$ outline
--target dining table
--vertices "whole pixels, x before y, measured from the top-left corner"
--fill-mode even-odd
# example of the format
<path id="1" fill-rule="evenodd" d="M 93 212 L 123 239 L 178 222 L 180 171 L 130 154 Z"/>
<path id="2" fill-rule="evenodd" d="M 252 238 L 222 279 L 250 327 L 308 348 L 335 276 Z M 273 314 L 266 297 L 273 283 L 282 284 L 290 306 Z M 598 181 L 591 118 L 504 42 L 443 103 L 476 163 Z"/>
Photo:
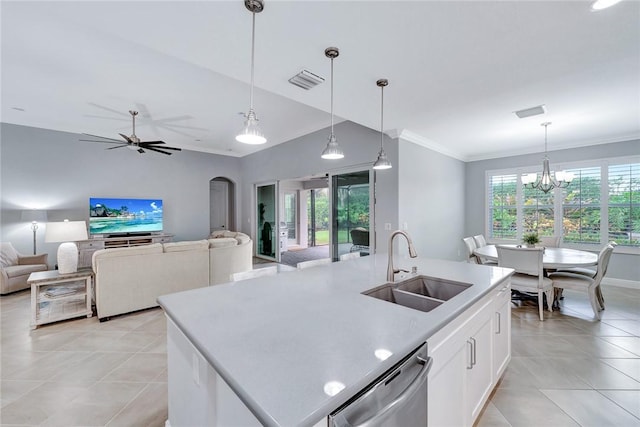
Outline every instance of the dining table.
<path id="1" fill-rule="evenodd" d="M 598 261 L 598 254 L 586 251 L 567 248 L 545 247 L 543 254 L 543 268 L 546 270 L 552 270 L 561 269 L 569 267 L 585 267 L 597 265 Z M 491 260 L 498 261 L 498 255 L 496 245 L 490 244 L 474 250 L 474 254 L 482 258 Z M 505 246 L 520 247 L 523 245 L 514 245 L 503 245 Z"/>

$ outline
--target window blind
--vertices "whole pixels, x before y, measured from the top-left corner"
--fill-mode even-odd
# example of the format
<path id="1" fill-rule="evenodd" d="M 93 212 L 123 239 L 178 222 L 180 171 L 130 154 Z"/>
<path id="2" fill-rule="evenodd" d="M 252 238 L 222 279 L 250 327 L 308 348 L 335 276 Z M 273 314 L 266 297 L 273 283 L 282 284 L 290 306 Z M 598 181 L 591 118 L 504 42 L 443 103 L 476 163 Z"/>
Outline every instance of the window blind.
<path id="1" fill-rule="evenodd" d="M 601 191 L 601 167 L 595 167 L 584 168 L 570 169 L 566 171 L 573 174 L 574 178 L 569 187 L 563 190 L 562 208 L 563 212 L 563 226 L 564 242 L 579 243 L 600 243 Z"/>
<path id="2" fill-rule="evenodd" d="M 488 223 L 489 236 L 493 238 L 508 238 L 512 239 L 516 237 L 517 229 L 517 196 L 516 192 L 517 178 L 517 174 L 511 174 L 507 175 L 497 175 L 489 177 L 489 217 L 489 225 Z"/>
<path id="3" fill-rule="evenodd" d="M 608 238 L 621 245 L 635 246 L 640 247 L 640 163 L 632 163 L 628 164 L 617 164 L 609 166 L 608 177 L 609 190 L 608 193 L 608 216 L 609 220 L 608 229 Z"/>

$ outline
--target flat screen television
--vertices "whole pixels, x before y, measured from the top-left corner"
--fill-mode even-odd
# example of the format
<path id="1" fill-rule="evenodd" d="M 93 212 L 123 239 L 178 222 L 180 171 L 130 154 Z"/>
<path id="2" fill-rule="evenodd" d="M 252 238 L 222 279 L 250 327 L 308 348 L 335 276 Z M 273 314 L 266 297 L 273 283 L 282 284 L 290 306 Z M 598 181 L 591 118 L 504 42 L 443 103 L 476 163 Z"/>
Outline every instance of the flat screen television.
<path id="1" fill-rule="evenodd" d="M 140 199 L 118 198 L 89 198 L 89 231 L 90 235 L 101 234 L 111 234 L 139 235 L 163 231 L 163 203 L 161 199 Z"/>

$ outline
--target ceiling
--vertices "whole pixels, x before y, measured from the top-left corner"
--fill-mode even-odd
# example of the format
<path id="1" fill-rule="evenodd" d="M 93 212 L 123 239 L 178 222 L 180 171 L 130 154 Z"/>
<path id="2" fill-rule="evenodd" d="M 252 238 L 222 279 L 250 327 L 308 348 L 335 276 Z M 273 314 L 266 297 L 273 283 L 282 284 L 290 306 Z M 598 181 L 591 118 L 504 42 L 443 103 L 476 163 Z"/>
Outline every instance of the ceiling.
<path id="1" fill-rule="evenodd" d="M 57 2 L 1 1 L 2 43 L 2 122 L 64 131 L 117 137 L 117 132 L 131 134 L 129 109 L 139 110 L 136 133 L 142 140 L 159 139 L 186 149 L 236 156 L 242 156 L 330 126 L 330 60 L 323 55 L 325 47 L 338 46 L 341 55 L 334 60 L 334 112 L 340 118 L 380 130 L 380 90 L 375 83 L 378 78 L 390 79 L 385 92 L 384 130 L 465 161 L 543 151 L 544 139 L 543 121 L 549 121 L 549 150 L 598 144 L 640 138 L 640 2 L 627 0 L 609 9 L 592 13 L 589 1 L 266 1 L 265 10 L 256 16 L 255 109 L 268 142 L 265 146 L 247 146 L 234 141 L 249 105 L 251 17 L 242 0 L 220 1 Z M 287 80 L 304 68 L 325 77 L 326 82 L 308 91 L 292 86 Z M 547 114 L 519 120 L 512 112 L 544 103 Z M 336 135 L 341 146 L 350 144 Z M 326 141 L 318 141 L 319 154 Z"/>

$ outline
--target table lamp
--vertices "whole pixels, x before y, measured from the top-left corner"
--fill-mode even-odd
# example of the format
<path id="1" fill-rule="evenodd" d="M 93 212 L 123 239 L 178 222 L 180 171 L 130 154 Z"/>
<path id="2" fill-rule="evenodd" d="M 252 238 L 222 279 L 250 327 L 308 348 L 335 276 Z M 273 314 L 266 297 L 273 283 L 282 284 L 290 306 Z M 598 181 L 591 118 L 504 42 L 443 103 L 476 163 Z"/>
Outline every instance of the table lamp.
<path id="1" fill-rule="evenodd" d="M 36 255 L 36 234 L 38 227 L 38 222 L 42 223 L 47 221 L 47 214 L 46 210 L 31 209 L 27 209 L 22 211 L 21 216 L 21 220 L 31 222 L 31 227 L 33 234 L 33 254 Z"/>
<path id="2" fill-rule="evenodd" d="M 58 272 L 61 274 L 73 273 L 77 271 L 78 259 L 78 249 L 75 242 L 88 239 L 87 230 L 85 221 L 74 221 L 64 220 L 64 222 L 48 222 L 45 234 L 45 242 L 49 243 L 62 242 L 59 247 L 57 253 Z"/>

